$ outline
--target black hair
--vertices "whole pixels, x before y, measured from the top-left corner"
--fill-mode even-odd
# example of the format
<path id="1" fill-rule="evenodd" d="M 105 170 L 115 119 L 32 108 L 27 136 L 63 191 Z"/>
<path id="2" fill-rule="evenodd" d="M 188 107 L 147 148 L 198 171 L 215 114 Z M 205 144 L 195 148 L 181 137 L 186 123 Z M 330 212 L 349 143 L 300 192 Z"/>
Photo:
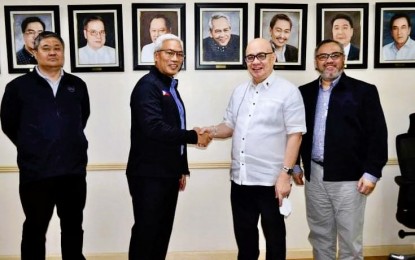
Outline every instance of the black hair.
<path id="1" fill-rule="evenodd" d="M 28 24 L 36 22 L 41 23 L 41 24 L 43 28 L 44 31 L 45 29 L 45 24 L 40 18 L 35 16 L 30 16 L 32 17 L 28 17 L 23 20 L 21 24 L 21 29 L 23 34 L 25 32 L 28 25 Z"/>
<path id="2" fill-rule="evenodd" d="M 390 21 L 390 30 L 392 30 L 393 25 L 394 21 L 400 18 L 404 18 L 406 19 L 408 23 L 408 27 L 411 27 L 411 23 L 409 15 L 405 13 L 401 12 L 397 13 L 395 13 L 392 17 Z"/>
<path id="3" fill-rule="evenodd" d="M 338 45 L 342 51 L 343 54 L 344 50 L 343 45 L 339 42 L 335 40 L 331 39 L 326 39 L 318 43 L 315 49 L 314 53 L 315 57 L 318 51 L 321 47 L 322 46 L 329 43 L 334 43 Z"/>
<path id="4" fill-rule="evenodd" d="M 102 22 L 104 25 L 104 29 L 106 26 L 105 21 L 101 16 L 97 15 L 90 15 L 86 17 L 85 17 L 83 21 L 83 26 L 84 30 L 86 30 L 89 22 L 93 21 L 97 21 L 97 20 Z"/>
<path id="5" fill-rule="evenodd" d="M 273 17 L 270 22 L 270 28 L 273 28 L 275 24 L 278 20 L 284 20 L 289 22 L 290 24 L 290 30 L 292 27 L 292 22 L 290 18 L 285 14 L 277 14 L 274 16 Z"/>
<path id="6" fill-rule="evenodd" d="M 335 20 L 339 19 L 343 19 L 348 21 L 350 25 L 351 28 L 354 28 L 353 22 L 352 18 L 348 15 L 343 13 L 338 13 L 340 14 L 337 14 L 333 17 L 331 21 L 331 25 L 333 26 L 333 25 L 335 21 Z"/>

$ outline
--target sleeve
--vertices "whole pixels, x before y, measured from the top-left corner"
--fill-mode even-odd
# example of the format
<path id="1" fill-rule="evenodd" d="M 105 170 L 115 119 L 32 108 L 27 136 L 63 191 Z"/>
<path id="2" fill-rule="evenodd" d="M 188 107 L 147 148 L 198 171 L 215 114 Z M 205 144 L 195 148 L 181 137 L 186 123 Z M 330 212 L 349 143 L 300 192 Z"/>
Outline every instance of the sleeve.
<path id="1" fill-rule="evenodd" d="M 8 138 L 16 145 L 17 141 L 19 125 L 19 121 L 21 112 L 20 101 L 19 103 L 17 87 L 11 84 L 13 83 L 9 83 L 5 88 L 5 92 L 2 99 L 1 106 L 0 114 L 2 129 Z"/>
<path id="2" fill-rule="evenodd" d="M 284 117 L 286 128 L 288 134 L 299 133 L 306 134 L 305 111 L 304 104 L 301 93 L 297 87 L 293 86 L 292 90 L 287 97 L 287 101 L 284 107 Z"/>
<path id="3" fill-rule="evenodd" d="M 89 96 L 86 84 L 82 81 L 84 92 L 81 105 L 82 109 L 82 120 L 83 128 L 85 128 L 87 123 L 87 121 L 90 115 L 90 103 Z"/>
<path id="4" fill-rule="evenodd" d="M 362 121 L 364 124 L 365 138 L 366 142 L 364 147 L 366 147 L 366 159 L 364 163 L 364 171 L 380 179 L 382 169 L 385 165 L 388 159 L 387 128 L 386 123 L 378 92 L 374 85 L 369 85 L 369 90 L 366 94 L 363 102 L 364 108 L 364 117 Z"/>

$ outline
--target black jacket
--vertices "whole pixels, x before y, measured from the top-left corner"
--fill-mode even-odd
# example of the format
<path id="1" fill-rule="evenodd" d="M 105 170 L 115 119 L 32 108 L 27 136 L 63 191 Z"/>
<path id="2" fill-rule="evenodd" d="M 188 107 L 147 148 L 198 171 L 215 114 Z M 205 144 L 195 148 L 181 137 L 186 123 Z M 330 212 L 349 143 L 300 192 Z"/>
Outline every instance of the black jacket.
<path id="1" fill-rule="evenodd" d="M 348 60 L 359 60 L 360 52 L 359 48 L 351 44 L 349 52 L 347 59 Z"/>
<path id="2" fill-rule="evenodd" d="M 296 47 L 287 44 L 286 47 L 285 54 L 284 52 L 285 61 L 288 62 L 298 62 L 298 49 Z"/>
<path id="3" fill-rule="evenodd" d="M 387 150 L 387 129 L 383 112 L 377 90 L 375 86 L 347 76 L 343 73 L 338 83 L 332 91 L 329 103 L 326 125 L 324 155 L 324 181 L 357 181 L 366 171 L 379 179 L 381 176 L 381 170 L 386 163 L 388 155 Z M 300 87 L 300 91 L 303 97 L 306 114 L 307 133 L 303 136 L 300 153 L 304 166 L 305 179 L 310 180 L 310 169 L 316 105 L 319 89 L 319 79 Z"/>
<path id="4" fill-rule="evenodd" d="M 194 144 L 197 143 L 197 133 L 193 130 L 189 131 L 181 128 L 180 114 L 172 95 L 169 91 L 172 78 L 161 74 L 154 65 L 148 74 L 141 78 L 136 85 L 132 93 L 130 102 L 131 110 L 131 145 L 126 174 L 130 175 L 150 177 L 174 178 L 178 178 L 183 174 L 189 174 L 186 144 L 190 143 Z M 183 154 L 181 154 L 181 146 L 184 146 Z M 176 88 L 177 95 L 182 103 L 180 96 Z"/>
<path id="5" fill-rule="evenodd" d="M 52 177 L 75 174 L 86 174 L 87 156 L 88 143 L 83 131 L 90 113 L 89 98 L 85 82 L 73 75 L 64 72 L 55 98 L 49 83 L 34 70 L 7 83 L 1 106 L 1 121 L 3 131 L 17 147 L 17 161 L 20 172 L 20 182 L 24 183 Z"/>

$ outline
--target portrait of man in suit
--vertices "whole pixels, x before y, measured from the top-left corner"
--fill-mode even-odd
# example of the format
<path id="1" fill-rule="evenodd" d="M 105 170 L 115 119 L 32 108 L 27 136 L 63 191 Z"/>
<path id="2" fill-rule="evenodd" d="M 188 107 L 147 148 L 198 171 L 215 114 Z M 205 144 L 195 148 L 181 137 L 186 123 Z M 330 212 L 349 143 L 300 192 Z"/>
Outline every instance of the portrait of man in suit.
<path id="1" fill-rule="evenodd" d="M 339 42 L 343 45 L 345 57 L 348 62 L 353 61 L 357 61 L 361 60 L 361 48 L 362 44 L 361 42 L 363 38 L 361 35 L 362 30 L 361 25 L 362 16 L 360 11 L 351 11 L 340 10 L 336 11 L 324 11 L 324 39 L 331 39 L 335 40 Z"/>
<path id="2" fill-rule="evenodd" d="M 265 39 L 269 39 L 274 49 L 276 56 L 276 63 L 299 63 L 299 51 L 301 35 L 300 34 L 300 22 L 301 16 L 300 12 L 283 10 L 279 11 L 271 10 L 261 12 L 261 32 L 260 36 Z"/>

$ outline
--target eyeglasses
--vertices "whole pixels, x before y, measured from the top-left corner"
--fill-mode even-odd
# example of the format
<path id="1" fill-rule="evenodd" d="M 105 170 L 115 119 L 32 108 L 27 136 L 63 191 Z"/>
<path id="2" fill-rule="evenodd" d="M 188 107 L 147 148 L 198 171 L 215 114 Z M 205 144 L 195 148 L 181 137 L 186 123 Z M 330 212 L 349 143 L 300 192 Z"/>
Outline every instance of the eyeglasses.
<path id="1" fill-rule="evenodd" d="M 316 55 L 316 59 L 320 61 L 325 61 L 329 59 L 327 58 L 330 58 L 335 61 L 336 60 L 337 60 L 344 55 L 342 52 L 334 52 L 330 54 L 326 53 L 324 53 Z"/>
<path id="2" fill-rule="evenodd" d="M 165 52 L 168 56 L 169 58 L 173 58 L 175 55 L 178 59 L 182 59 L 186 56 L 185 55 L 182 51 L 176 51 L 168 49 L 169 50 L 165 50 L 161 49 L 163 50 L 159 50 L 156 52 L 161 52 L 161 51 Z"/>
<path id="3" fill-rule="evenodd" d="M 100 35 L 104 36 L 106 35 L 106 31 L 104 30 L 99 31 L 93 30 L 87 30 L 87 32 L 88 32 L 93 36 L 97 36 L 99 35 L 102 36 Z"/>
<path id="4" fill-rule="evenodd" d="M 44 31 L 42 30 L 37 31 L 33 30 L 28 30 L 24 33 L 31 36 L 35 36 L 38 35 Z"/>
<path id="5" fill-rule="evenodd" d="M 259 61 L 264 61 L 267 57 L 267 55 L 272 54 L 273 54 L 273 52 L 263 53 L 265 52 L 261 52 L 255 55 L 252 54 L 250 55 L 245 56 L 245 61 L 248 63 L 250 63 L 254 61 L 256 57 Z"/>

